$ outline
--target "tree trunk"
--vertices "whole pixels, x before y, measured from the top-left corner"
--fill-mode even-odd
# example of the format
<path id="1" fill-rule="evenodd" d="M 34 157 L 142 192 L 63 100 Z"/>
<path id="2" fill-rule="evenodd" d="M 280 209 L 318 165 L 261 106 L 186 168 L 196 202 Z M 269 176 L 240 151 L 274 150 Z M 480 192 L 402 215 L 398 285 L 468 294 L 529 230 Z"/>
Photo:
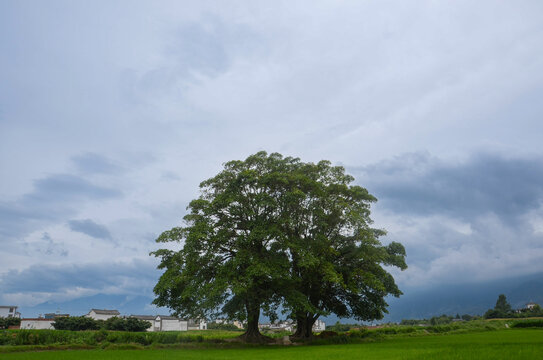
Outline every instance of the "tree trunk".
<path id="1" fill-rule="evenodd" d="M 260 303 L 247 301 L 246 304 L 247 317 L 248 323 L 246 332 L 238 337 L 246 342 L 253 343 L 262 343 L 273 342 L 274 340 L 268 337 L 261 334 L 258 327 L 258 324 L 260 312 Z"/>
<path id="2" fill-rule="evenodd" d="M 290 337 L 293 339 L 307 340 L 312 338 L 313 336 L 312 328 L 317 318 L 317 317 L 310 313 L 306 314 L 301 314 L 296 317 L 297 323 L 296 332 Z"/>

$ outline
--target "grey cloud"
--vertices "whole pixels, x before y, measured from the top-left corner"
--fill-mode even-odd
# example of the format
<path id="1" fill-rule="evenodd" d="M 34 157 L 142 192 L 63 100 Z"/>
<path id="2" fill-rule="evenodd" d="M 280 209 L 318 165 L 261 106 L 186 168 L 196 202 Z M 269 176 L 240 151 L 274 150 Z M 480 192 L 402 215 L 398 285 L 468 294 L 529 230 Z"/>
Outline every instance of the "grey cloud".
<path id="1" fill-rule="evenodd" d="M 82 220 L 72 220 L 68 221 L 68 225 L 72 231 L 80 232 L 89 236 L 100 239 L 110 239 L 111 235 L 108 229 L 104 226 L 96 223 L 90 219 L 86 219 Z"/>
<path id="2" fill-rule="evenodd" d="M 56 202 L 89 199 L 104 199 L 120 196 L 120 191 L 118 190 L 95 185 L 81 177 L 67 174 L 57 174 L 41 179 L 35 180 L 35 191 L 24 196 L 24 201 L 45 203 L 50 202 Z"/>
<path id="3" fill-rule="evenodd" d="M 117 165 L 107 158 L 101 155 L 94 153 L 86 153 L 73 157 L 72 160 L 76 167 L 79 171 L 85 174 L 114 174 L 119 172 L 122 168 L 118 165 Z"/>
<path id="4" fill-rule="evenodd" d="M 56 242 L 55 242 L 47 232 L 45 232 L 42 236 L 41 240 L 45 242 L 46 246 L 43 250 L 43 252 L 47 255 L 52 255 L 57 254 L 64 257 L 68 256 L 68 251 L 64 248 L 64 244 Z"/>
<path id="5" fill-rule="evenodd" d="M 0 202 L 0 236 L 17 237 L 30 232 L 44 223 L 61 221 L 77 212 L 77 207 L 88 201 L 103 200 L 121 197 L 122 193 L 117 189 L 96 185 L 81 177 L 67 174 L 56 174 L 35 181 L 33 191 L 12 202 Z"/>
<path id="6" fill-rule="evenodd" d="M 117 287 L 121 291 L 137 293 L 146 287 L 150 291 L 158 278 L 158 273 L 155 263 L 150 259 L 145 261 L 137 260 L 127 263 L 104 262 L 85 264 L 43 265 L 33 265 L 21 271 L 12 270 L 0 275 L 0 285 L 2 289 L 3 295 L 24 292 L 35 293 L 55 293 L 64 292 L 76 288 L 82 288 L 100 291 L 113 287 Z"/>
<path id="7" fill-rule="evenodd" d="M 373 211 L 378 223 L 389 230 L 387 241 L 397 241 L 405 245 L 409 270 L 397 275 L 401 283 L 419 285 L 430 282 L 458 283 L 474 281 L 484 281 L 500 277 L 530 274 L 538 271 L 543 248 L 542 234 L 531 221 L 539 221 L 543 202 L 543 162 L 540 158 L 528 157 L 511 158 L 496 154 L 479 153 L 459 162 L 445 161 L 423 153 L 401 155 L 393 159 L 361 168 L 349 168 L 360 184 L 364 186 L 380 200 Z"/>
<path id="8" fill-rule="evenodd" d="M 543 200 L 543 161 L 539 158 L 508 158 L 494 154 L 478 154 L 461 163 L 444 162 L 424 154 L 409 154 L 369 166 L 352 170 L 359 175 L 359 181 L 383 203 L 379 204 L 391 212 L 422 215 L 441 214 L 463 219 L 487 213 L 495 213 L 503 219 L 515 218 L 539 207 Z"/>

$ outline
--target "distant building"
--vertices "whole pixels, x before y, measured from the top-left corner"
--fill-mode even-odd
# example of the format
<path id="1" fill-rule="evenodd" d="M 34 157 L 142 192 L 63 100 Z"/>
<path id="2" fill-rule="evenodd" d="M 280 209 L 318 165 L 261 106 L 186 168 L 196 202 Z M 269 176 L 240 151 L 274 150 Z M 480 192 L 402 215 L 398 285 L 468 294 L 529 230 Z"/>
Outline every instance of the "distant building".
<path id="1" fill-rule="evenodd" d="M 51 313 L 46 313 L 45 315 L 44 313 L 44 318 L 47 319 L 54 319 L 60 317 L 67 317 L 71 316 L 69 314 Z"/>
<path id="2" fill-rule="evenodd" d="M 533 302 L 530 302 L 526 304 L 525 308 L 529 310 L 532 310 L 537 304 Z"/>
<path id="3" fill-rule="evenodd" d="M 237 320 L 235 320 L 233 321 L 221 318 L 219 318 L 214 321 L 217 324 L 230 324 L 235 326 L 239 329 L 243 329 L 244 328 L 244 324 L 241 322 Z"/>
<path id="4" fill-rule="evenodd" d="M 52 325 L 55 320 L 54 319 L 36 318 L 25 318 L 21 319 L 20 329 L 37 329 L 35 330 L 44 329 L 54 329 L 53 325 Z"/>
<path id="5" fill-rule="evenodd" d="M 288 320 L 284 321 L 282 321 L 275 323 L 263 323 L 258 325 L 260 329 L 264 330 L 279 331 L 293 331 L 295 327 L 292 321 Z"/>
<path id="6" fill-rule="evenodd" d="M 206 330 L 207 328 L 207 324 L 205 321 L 201 320 L 189 319 L 188 322 L 188 330 Z"/>
<path id="7" fill-rule="evenodd" d="M 176 317 L 170 316 L 158 315 L 160 316 L 157 316 L 156 320 L 161 321 L 161 326 L 160 331 L 185 331 L 189 330 L 189 321 L 180 319 Z"/>
<path id="8" fill-rule="evenodd" d="M 84 316 L 89 317 L 95 320 L 106 320 L 113 317 L 117 317 L 120 315 L 119 311 L 115 310 L 111 310 L 91 309 L 89 313 Z"/>
<path id="9" fill-rule="evenodd" d="M 22 315 L 18 312 L 17 311 L 18 306 L 0 306 L 0 318 L 4 318 L 13 317 L 20 318 L 21 316 Z"/>
<path id="10" fill-rule="evenodd" d="M 319 319 L 317 319 L 314 324 L 312 328 L 312 331 L 315 332 L 321 332 L 326 330 L 326 326 L 325 322 Z"/>
<path id="11" fill-rule="evenodd" d="M 239 329 L 244 329 L 244 324 L 241 322 L 237 320 L 236 320 L 231 323 Z"/>
<path id="12" fill-rule="evenodd" d="M 146 330 L 150 332 L 161 331 L 177 331 L 200 330 L 207 330 L 207 324 L 205 321 L 191 320 L 184 320 L 173 316 L 161 315 L 152 316 L 148 315 L 132 315 L 129 317 L 149 322 L 152 326 Z"/>

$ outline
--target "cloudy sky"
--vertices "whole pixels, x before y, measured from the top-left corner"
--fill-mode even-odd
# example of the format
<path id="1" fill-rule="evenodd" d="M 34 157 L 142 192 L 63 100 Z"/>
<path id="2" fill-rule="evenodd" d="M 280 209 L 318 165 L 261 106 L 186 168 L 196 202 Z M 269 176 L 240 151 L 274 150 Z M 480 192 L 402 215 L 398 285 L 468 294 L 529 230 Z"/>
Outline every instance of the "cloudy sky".
<path id="1" fill-rule="evenodd" d="M 189 201 L 198 195 L 198 183 L 216 174 L 225 161 L 244 158 L 260 150 L 299 157 L 304 161 L 330 160 L 343 166 L 380 201 L 373 209 L 375 225 L 389 230 L 385 241 L 401 241 L 407 248 L 409 269 L 396 275 L 402 289 L 484 281 L 543 272 L 543 3 L 539 1 L 204 1 L 6 1 L 0 3 L 0 303 L 31 307 L 45 301 L 62 301 L 100 294 L 151 296 L 158 275 L 155 259 L 148 256 L 159 233 L 179 224 Z"/>

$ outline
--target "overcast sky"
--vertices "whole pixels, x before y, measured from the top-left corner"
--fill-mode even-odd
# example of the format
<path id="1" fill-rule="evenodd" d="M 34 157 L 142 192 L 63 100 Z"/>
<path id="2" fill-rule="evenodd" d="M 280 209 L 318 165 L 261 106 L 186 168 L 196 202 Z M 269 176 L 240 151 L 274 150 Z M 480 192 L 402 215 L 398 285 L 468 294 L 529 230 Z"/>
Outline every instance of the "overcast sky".
<path id="1" fill-rule="evenodd" d="M 157 248 L 154 239 L 163 231 L 180 224 L 189 201 L 198 196 L 198 183 L 216 174 L 227 160 L 240 159 L 261 150 L 299 157 L 304 161 L 330 160 L 343 166 L 379 200 L 372 213 L 376 226 L 389 230 L 385 241 L 399 241 L 407 247 L 409 269 L 396 275 L 402 290 L 447 283 L 478 282 L 543 272 L 543 3 L 539 1 L 175 1 L 37 1 L 7 0 L 0 2 L 0 303 L 25 306 L 98 294 L 151 295 L 159 273 L 149 252 Z"/>

